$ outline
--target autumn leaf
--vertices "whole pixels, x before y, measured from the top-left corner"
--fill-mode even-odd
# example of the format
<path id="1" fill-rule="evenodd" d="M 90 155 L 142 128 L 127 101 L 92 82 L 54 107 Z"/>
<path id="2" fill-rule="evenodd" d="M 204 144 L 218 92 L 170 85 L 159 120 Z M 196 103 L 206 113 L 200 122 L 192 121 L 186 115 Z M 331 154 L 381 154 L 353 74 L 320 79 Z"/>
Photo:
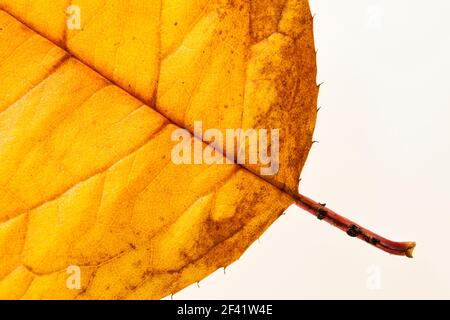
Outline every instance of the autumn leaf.
<path id="1" fill-rule="evenodd" d="M 317 84 L 311 13 L 306 0 L 258 1 L 241 0 L 93 1 L 0 0 L 0 299 L 155 299 L 164 297 L 202 279 L 220 267 L 225 267 L 237 259 L 287 207 L 295 203 L 318 217 L 375 246 L 394 254 L 411 255 L 413 244 L 391 242 L 343 218 L 327 208 L 297 193 L 299 176 L 310 148 L 316 116 Z M 195 121 L 201 121 L 205 129 L 216 128 L 225 134 L 228 128 L 280 128 L 279 172 L 271 176 L 260 175 L 261 164 L 177 164 L 170 160 L 175 143 L 171 137 L 175 130 L 183 128 L 195 133 Z M 68 286 L 68 270 L 77 267 L 81 276 L 78 288 Z M 193 136 L 190 143 L 209 151 L 213 147 Z M 227 150 L 218 148 L 222 158 Z"/>

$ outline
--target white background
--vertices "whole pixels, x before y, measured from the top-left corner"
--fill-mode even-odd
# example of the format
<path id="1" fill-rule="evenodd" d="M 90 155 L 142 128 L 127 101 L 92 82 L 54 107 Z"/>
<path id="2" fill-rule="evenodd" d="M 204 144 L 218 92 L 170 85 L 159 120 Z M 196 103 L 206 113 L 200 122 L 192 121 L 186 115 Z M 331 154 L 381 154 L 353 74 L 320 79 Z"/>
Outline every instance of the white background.
<path id="1" fill-rule="evenodd" d="M 391 256 L 349 237 L 297 208 L 291 208 L 236 262 L 225 271 L 219 270 L 202 281 L 174 295 L 174 299 L 279 299 L 328 298 L 450 298 L 450 151 L 450 0 L 311 0 L 311 9 L 315 15 L 315 35 L 318 52 L 318 82 L 324 82 L 319 99 L 320 109 L 315 136 L 319 143 L 314 145 L 303 173 L 300 191 L 381 234 L 399 240 L 414 240 L 418 243 L 414 259 Z"/>

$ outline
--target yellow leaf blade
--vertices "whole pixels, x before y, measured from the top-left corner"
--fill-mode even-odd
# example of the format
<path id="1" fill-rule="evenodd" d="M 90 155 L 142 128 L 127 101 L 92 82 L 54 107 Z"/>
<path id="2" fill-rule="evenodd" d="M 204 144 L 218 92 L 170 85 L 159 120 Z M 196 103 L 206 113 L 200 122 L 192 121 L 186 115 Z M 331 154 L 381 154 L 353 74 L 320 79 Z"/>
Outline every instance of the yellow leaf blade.
<path id="1" fill-rule="evenodd" d="M 161 298 L 203 278 L 218 268 L 226 266 L 238 258 L 292 202 L 291 198 L 270 184 L 236 165 L 176 165 L 171 162 L 171 150 L 175 143 L 171 139 L 171 134 L 177 127 L 160 115 L 79 62 L 64 55 L 50 72 L 45 68 L 47 59 L 28 64 L 27 75 L 43 71 L 32 86 L 18 90 L 19 97 L 0 114 L 0 187 L 0 205 L 2 209 L 0 220 L 0 298 L 49 299 L 78 298 Z M 67 268 L 73 265 L 81 267 L 81 288 L 77 291 L 67 286 Z M 41 50 L 41 40 L 30 47 L 17 48 L 14 59 L 22 59 L 21 50 Z M 17 22 L 6 14 L 0 13 L 0 27 Z M 2 28 L 6 38 L 14 38 L 19 29 Z M 0 42 L 0 53 L 11 45 L 7 42 Z M 50 49 L 45 58 L 57 51 Z M 0 69 L 6 64 L 0 60 Z M 26 61 L 16 60 L 21 65 Z"/>

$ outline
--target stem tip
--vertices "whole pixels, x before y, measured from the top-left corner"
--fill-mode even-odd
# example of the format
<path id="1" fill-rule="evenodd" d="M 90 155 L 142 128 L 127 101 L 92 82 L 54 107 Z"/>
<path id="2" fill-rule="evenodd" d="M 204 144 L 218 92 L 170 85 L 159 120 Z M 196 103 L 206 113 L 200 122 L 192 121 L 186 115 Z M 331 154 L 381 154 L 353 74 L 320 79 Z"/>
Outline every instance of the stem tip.
<path id="1" fill-rule="evenodd" d="M 416 244 L 415 242 L 409 242 L 409 245 L 405 252 L 406 257 L 411 258 L 413 258 L 413 252 L 415 248 Z"/>

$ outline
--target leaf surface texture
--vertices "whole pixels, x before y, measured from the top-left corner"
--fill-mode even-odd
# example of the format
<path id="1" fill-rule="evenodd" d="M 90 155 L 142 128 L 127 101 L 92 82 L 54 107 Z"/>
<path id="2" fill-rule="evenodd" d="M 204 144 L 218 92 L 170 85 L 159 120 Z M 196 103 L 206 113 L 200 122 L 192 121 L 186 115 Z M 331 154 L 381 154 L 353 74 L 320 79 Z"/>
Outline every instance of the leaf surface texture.
<path id="1" fill-rule="evenodd" d="M 312 22 L 307 1 L 299 0 L 273 1 L 62 1 L 0 0 L 0 252 L 0 298 L 90 299 L 162 298 L 235 261 L 294 200 L 287 194 L 296 192 L 300 172 L 309 151 L 316 115 L 315 53 L 312 34 Z M 208 128 L 280 128 L 280 172 L 272 178 L 259 177 L 259 165 L 176 165 L 171 162 L 171 133 L 177 128 L 193 129 L 194 121 L 200 121 Z M 67 268 L 78 264 L 82 271 L 82 290 L 71 290 L 66 287 Z M 81 8 L 82 30 L 68 30 L 66 9 L 71 4 Z"/>

